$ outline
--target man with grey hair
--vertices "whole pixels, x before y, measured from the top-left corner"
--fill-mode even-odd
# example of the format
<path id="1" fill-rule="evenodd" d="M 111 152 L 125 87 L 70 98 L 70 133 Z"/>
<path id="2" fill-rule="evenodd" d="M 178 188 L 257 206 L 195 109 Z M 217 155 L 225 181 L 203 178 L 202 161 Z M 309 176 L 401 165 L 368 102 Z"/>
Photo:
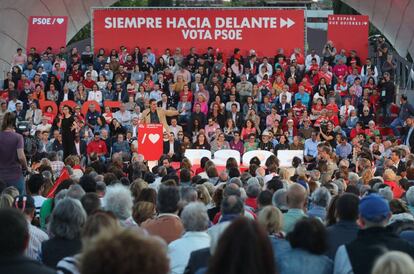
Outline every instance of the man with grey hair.
<path id="1" fill-rule="evenodd" d="M 70 186 L 67 193 L 66 192 L 66 197 L 71 198 L 78 200 L 82 200 L 81 199 L 85 194 L 85 192 L 82 187 L 78 184 L 75 184 Z"/>
<path id="2" fill-rule="evenodd" d="M 306 207 L 307 201 L 307 191 L 302 185 L 295 183 L 290 186 L 287 191 L 287 198 L 288 208 L 289 208 L 287 212 L 283 214 L 283 221 L 284 225 L 282 230 L 286 233 L 292 231 L 297 221 L 307 216 L 304 211 Z"/>
<path id="3" fill-rule="evenodd" d="M 211 245 L 213 249 L 217 244 L 217 242 L 214 242 L 213 239 L 219 240 L 218 239 L 217 235 L 222 233 L 230 224 L 233 220 L 239 217 L 244 215 L 245 212 L 243 202 L 239 196 L 233 195 L 228 195 L 223 198 L 221 205 L 221 217 L 218 223 L 208 229 L 208 233 L 212 239 Z"/>
<path id="4" fill-rule="evenodd" d="M 219 182 L 217 184 L 223 183 L 227 183 L 228 179 L 229 179 L 228 174 L 226 170 L 222 170 L 224 171 L 219 172 Z"/>
<path id="5" fill-rule="evenodd" d="M 328 189 L 324 187 L 319 187 L 312 193 L 311 198 L 311 205 L 310 209 L 307 213 L 309 217 L 316 217 L 323 221 L 325 221 L 327 212 L 326 208 L 328 207 L 331 197 L 331 195 Z"/>
<path id="6" fill-rule="evenodd" d="M 193 202 L 197 201 L 198 196 L 195 188 L 191 186 L 184 186 L 180 187 L 180 208 L 183 208 L 190 203 Z"/>
<path id="7" fill-rule="evenodd" d="M 274 193 L 272 199 L 272 204 L 279 209 L 282 213 L 286 213 L 288 211 L 287 198 L 287 190 L 283 188 L 281 189 L 279 189 L 275 192 Z"/>
<path id="8" fill-rule="evenodd" d="M 259 183 L 252 183 L 247 186 L 246 191 L 247 198 L 245 200 L 245 205 L 249 207 L 251 209 L 249 210 L 256 211 L 257 209 L 257 197 L 258 197 L 261 190 Z"/>
<path id="9" fill-rule="evenodd" d="M 223 216 L 219 223 L 215 225 L 208 229 L 208 233 L 211 238 L 210 247 L 205 248 L 197 250 L 192 252 L 190 257 L 186 268 L 185 273 L 194 273 L 201 268 L 208 266 L 208 262 L 210 258 L 215 251 L 220 237 L 225 230 L 231 223 L 231 221 L 243 215 L 244 208 L 243 205 L 243 201 L 239 197 L 230 195 L 224 198 L 221 205 Z"/>
<path id="10" fill-rule="evenodd" d="M 42 262 L 49 267 L 55 268 L 58 262 L 65 257 L 72 256 L 80 252 L 81 248 L 81 243 L 80 236 L 82 228 L 86 221 L 87 217 L 86 213 L 81 205 L 80 201 L 70 198 L 65 198 L 57 203 L 51 214 L 48 232 L 54 237 L 42 243 Z"/>
<path id="11" fill-rule="evenodd" d="M 106 193 L 103 199 L 103 205 L 105 209 L 111 212 L 119 219 L 122 226 L 125 227 L 137 227 L 137 224 L 133 221 L 132 216 L 133 197 L 130 191 L 127 187 L 120 184 L 116 184 L 107 187 Z"/>
<path id="12" fill-rule="evenodd" d="M 175 274 L 182 274 L 184 271 L 190 257 L 191 252 L 210 246 L 210 237 L 207 231 L 209 219 L 205 205 L 199 202 L 194 202 L 187 205 L 183 210 L 181 216 L 185 232 L 182 237 L 172 242 L 168 246 L 168 253 L 170 260 L 170 273 Z"/>
<path id="13" fill-rule="evenodd" d="M 392 196 L 394 196 L 392 191 L 390 187 L 382 187 L 378 189 L 378 194 L 382 197 L 389 202 L 395 197 Z"/>
<path id="14" fill-rule="evenodd" d="M 360 179 L 357 173 L 351 172 L 349 172 L 348 177 L 349 185 L 355 185 L 355 187 L 358 183 Z"/>

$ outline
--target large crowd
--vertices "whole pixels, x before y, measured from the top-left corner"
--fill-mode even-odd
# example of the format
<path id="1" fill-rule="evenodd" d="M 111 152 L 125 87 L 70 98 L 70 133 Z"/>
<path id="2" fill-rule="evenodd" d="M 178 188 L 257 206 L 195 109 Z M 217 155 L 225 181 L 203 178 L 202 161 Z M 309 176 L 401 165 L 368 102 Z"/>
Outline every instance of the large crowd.
<path id="1" fill-rule="evenodd" d="M 100 49 L 94 53 L 88 45 L 83 51 L 61 47 L 57 53 L 50 48 L 40 54 L 32 47 L 26 55 L 20 48 L 12 58 L 12 67 L 5 80 L 0 102 L 0 273 L 44 273 L 119 274 L 146 273 L 273 274 L 318 273 L 325 274 L 414 273 L 414 109 L 405 94 L 397 95 L 394 79 L 396 68 L 389 45 L 380 37 L 377 46 L 376 60 L 361 60 L 356 51 L 336 48 L 329 40 L 319 55 L 314 49 L 305 54 L 299 48 L 287 53 L 282 49 L 275 50 L 275 56 L 260 56 L 254 49 L 244 51 L 237 48 L 229 55 L 210 47 L 203 53 L 192 47 L 186 55 L 179 48 L 156 52 L 149 47 L 129 49 L 123 46 L 110 52 Z M 163 152 L 154 167 L 139 153 L 137 140 L 140 123 L 157 123 L 163 126 Z M 203 156 L 196 167 L 185 155 L 186 149 L 206 149 L 213 153 L 225 149 L 237 150 L 242 155 L 248 151 L 266 150 L 273 154 L 264 161 L 255 156 L 241 167 L 239 159 L 229 158 L 224 167 Z M 278 151 L 303 150 L 303 157 L 294 157 L 290 167 L 280 167 Z"/>

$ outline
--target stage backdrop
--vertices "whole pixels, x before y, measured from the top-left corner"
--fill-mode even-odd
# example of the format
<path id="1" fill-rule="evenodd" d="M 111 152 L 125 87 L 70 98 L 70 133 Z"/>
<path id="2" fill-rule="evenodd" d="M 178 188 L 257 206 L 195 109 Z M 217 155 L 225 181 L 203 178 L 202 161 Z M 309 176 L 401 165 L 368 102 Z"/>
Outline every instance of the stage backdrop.
<path id="1" fill-rule="evenodd" d="M 48 46 L 52 47 L 53 52 L 58 52 L 61 46 L 66 46 L 67 30 L 68 16 L 30 16 L 28 24 L 28 33 L 26 49 L 29 51 L 31 47 L 35 47 L 37 50 L 37 52 L 42 52 L 46 50 Z"/>
<path id="2" fill-rule="evenodd" d="M 338 52 L 342 49 L 351 50 L 351 49 L 356 50 L 361 59 L 361 63 L 365 63 L 365 58 L 368 57 L 368 45 L 369 23 L 369 17 L 365 15 L 328 15 L 328 24 L 327 39 L 333 41 L 336 48 Z"/>
<path id="3" fill-rule="evenodd" d="M 252 9 L 216 9 L 212 8 L 204 9 L 200 8 L 182 9 L 102 9 L 98 8 L 93 10 L 93 21 L 92 34 L 95 53 L 102 47 L 108 52 L 112 49 L 118 49 L 122 45 L 126 46 L 130 52 L 136 45 L 143 49 L 150 45 L 155 52 L 160 53 L 166 48 L 174 48 L 181 47 L 186 55 L 189 48 L 193 46 L 197 48 L 199 54 L 204 53 L 209 46 L 228 54 L 233 52 L 234 48 L 240 48 L 243 54 L 254 48 L 259 56 L 275 56 L 277 48 L 284 48 L 289 55 L 295 47 L 303 50 L 304 44 L 304 10 Z"/>

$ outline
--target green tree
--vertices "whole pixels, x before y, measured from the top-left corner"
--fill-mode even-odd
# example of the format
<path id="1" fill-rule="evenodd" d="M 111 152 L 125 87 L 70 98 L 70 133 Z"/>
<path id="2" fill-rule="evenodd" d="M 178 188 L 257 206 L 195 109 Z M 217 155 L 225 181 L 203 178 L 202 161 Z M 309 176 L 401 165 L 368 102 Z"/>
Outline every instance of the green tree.
<path id="1" fill-rule="evenodd" d="M 118 1 L 111 6 L 115 7 L 139 7 L 146 6 L 149 4 L 149 0 L 122 0 Z M 90 38 L 91 34 L 91 23 L 89 22 L 70 40 L 68 44 L 69 44 L 89 38 Z M 155 2 L 157 1 L 152 1 Z M 164 1 L 159 1 L 162 2 Z"/>
<path id="2" fill-rule="evenodd" d="M 174 5 L 173 0 L 148 0 L 148 6 L 155 7 L 170 7 Z"/>

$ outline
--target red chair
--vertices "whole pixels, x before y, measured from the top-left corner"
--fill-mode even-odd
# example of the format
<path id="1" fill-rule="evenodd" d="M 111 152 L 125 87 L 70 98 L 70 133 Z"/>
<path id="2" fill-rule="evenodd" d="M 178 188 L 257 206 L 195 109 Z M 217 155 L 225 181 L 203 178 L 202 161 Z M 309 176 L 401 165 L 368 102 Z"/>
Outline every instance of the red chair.
<path id="1" fill-rule="evenodd" d="M 395 118 L 398 117 L 400 110 L 400 108 L 394 103 L 392 103 L 390 107 L 391 117 Z"/>

